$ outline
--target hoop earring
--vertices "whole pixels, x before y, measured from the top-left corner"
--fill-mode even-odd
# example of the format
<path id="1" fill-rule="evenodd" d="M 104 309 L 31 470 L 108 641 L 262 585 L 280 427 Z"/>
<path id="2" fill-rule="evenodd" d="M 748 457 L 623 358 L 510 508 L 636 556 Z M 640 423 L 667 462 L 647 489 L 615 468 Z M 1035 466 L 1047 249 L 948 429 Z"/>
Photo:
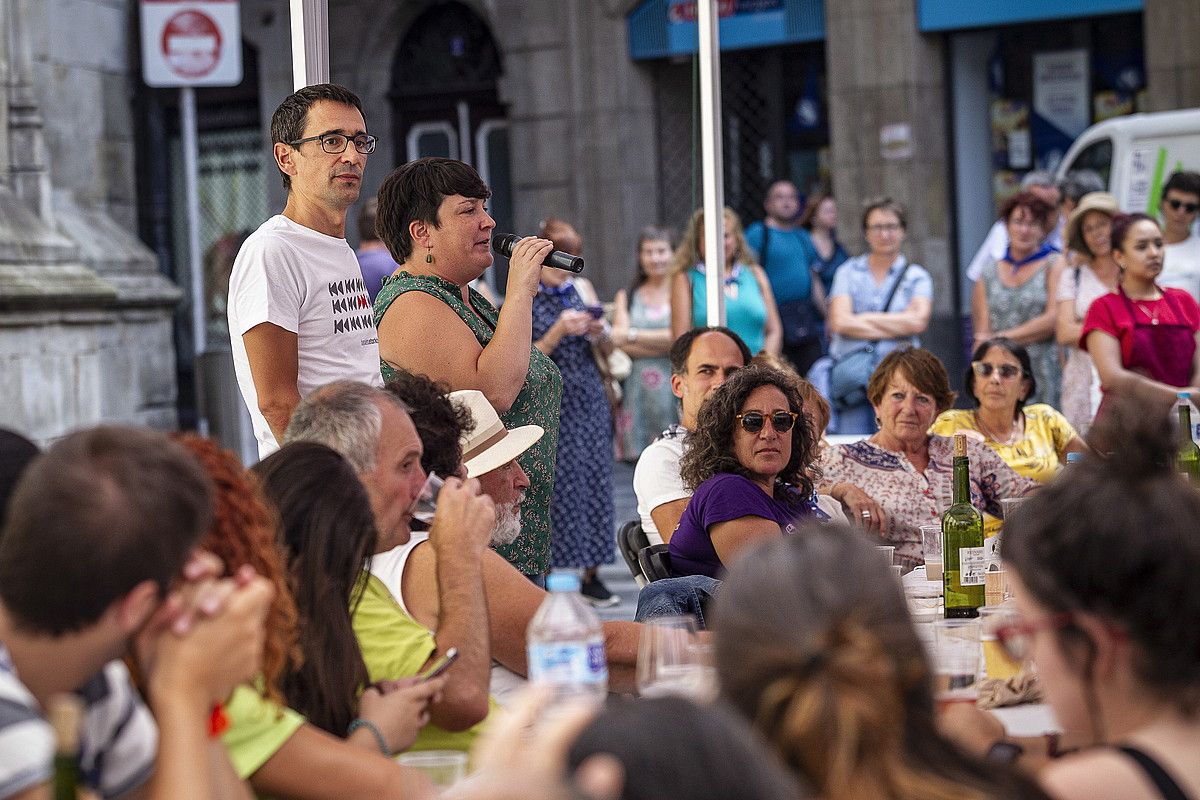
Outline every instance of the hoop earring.
<path id="1" fill-rule="evenodd" d="M 427 250 L 428 250 L 425 260 L 426 264 L 432 264 L 434 260 L 432 253 L 432 247 L 428 246 Z"/>

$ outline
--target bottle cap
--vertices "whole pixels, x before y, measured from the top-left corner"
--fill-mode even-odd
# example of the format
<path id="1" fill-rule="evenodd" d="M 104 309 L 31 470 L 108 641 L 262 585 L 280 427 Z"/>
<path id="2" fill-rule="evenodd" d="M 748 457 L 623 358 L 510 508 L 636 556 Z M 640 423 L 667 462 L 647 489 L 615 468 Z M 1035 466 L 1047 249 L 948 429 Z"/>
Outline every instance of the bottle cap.
<path id="1" fill-rule="evenodd" d="M 1067 463 L 1077 463 L 1083 460 L 1084 454 L 1080 452 L 1074 451 L 1066 454 L 1066 459 Z"/>
<path id="2" fill-rule="evenodd" d="M 1177 399 L 1184 400 L 1190 400 L 1190 392 L 1177 392 Z"/>
<path id="3" fill-rule="evenodd" d="M 581 579 L 579 575 L 573 572 L 561 571 L 551 572 L 547 580 L 547 587 L 550 592 L 578 592 L 581 587 Z"/>
<path id="4" fill-rule="evenodd" d="M 954 436 L 954 457 L 963 457 L 967 456 L 967 439 L 965 434 L 957 433 Z"/>

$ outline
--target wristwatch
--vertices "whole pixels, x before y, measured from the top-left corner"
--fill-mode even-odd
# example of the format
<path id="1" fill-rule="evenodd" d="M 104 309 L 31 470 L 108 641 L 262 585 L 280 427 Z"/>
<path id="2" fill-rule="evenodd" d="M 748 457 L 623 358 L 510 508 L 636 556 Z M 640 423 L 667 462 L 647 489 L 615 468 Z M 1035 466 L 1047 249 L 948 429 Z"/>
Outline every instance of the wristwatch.
<path id="1" fill-rule="evenodd" d="M 992 744 L 988 750 L 985 757 L 988 762 L 1007 765 L 1015 763 L 1020 756 L 1024 754 L 1024 748 L 1020 745 L 1011 741 L 1001 740 Z"/>

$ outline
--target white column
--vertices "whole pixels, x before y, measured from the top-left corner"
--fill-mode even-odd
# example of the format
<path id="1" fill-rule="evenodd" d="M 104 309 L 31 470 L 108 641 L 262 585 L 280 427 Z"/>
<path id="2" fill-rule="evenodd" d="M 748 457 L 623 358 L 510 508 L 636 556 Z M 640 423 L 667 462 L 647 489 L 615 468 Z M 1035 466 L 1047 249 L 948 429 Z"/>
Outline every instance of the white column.
<path id="1" fill-rule="evenodd" d="M 719 23 L 717 0 L 697 0 L 698 15 L 702 186 L 703 190 L 707 320 L 709 325 L 725 325 L 725 312 L 722 288 L 725 275 L 723 210 L 724 204 L 721 122 Z"/>
<path id="2" fill-rule="evenodd" d="M 328 0 L 290 0 L 290 10 L 293 80 L 295 90 L 314 84 L 329 82 L 328 11 Z"/>

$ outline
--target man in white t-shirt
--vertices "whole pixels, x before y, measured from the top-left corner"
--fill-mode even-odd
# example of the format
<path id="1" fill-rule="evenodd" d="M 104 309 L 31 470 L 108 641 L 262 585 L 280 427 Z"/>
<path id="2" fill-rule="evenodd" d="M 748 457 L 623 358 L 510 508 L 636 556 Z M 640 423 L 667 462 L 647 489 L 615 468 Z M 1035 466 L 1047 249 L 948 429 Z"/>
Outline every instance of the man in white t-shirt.
<path id="1" fill-rule="evenodd" d="M 1158 280 L 1160 286 L 1184 289 L 1200 302 L 1200 238 L 1193 231 L 1200 209 L 1200 173 L 1188 171 L 1179 171 L 1170 175 L 1163 188 L 1160 204 L 1160 210 L 1163 222 L 1164 257 L 1162 271 Z"/>
<path id="2" fill-rule="evenodd" d="M 367 134 L 359 98 L 343 86 L 321 84 L 302 88 L 284 100 L 272 115 L 273 156 L 289 194 L 283 213 L 269 219 L 245 240 L 235 261 L 229 285 L 228 317 L 235 370 L 239 386 L 252 420 L 261 457 L 276 450 L 299 399 L 325 384 L 341 378 L 380 386 L 378 340 L 371 303 L 354 253 L 345 239 L 346 212 L 358 199 L 367 157 L 375 148 L 375 138 Z"/>
<path id="3" fill-rule="evenodd" d="M 735 372 L 748 364 L 751 358 L 748 346 L 730 329 L 716 326 L 690 329 L 675 341 L 670 352 L 672 368 L 671 385 L 673 393 L 681 400 L 681 424 L 673 425 L 643 451 L 635 467 L 634 484 L 639 518 L 652 544 L 669 540 L 692 494 L 680 478 L 679 461 L 683 454 L 683 441 L 687 431 L 694 428 L 702 402 Z"/>

